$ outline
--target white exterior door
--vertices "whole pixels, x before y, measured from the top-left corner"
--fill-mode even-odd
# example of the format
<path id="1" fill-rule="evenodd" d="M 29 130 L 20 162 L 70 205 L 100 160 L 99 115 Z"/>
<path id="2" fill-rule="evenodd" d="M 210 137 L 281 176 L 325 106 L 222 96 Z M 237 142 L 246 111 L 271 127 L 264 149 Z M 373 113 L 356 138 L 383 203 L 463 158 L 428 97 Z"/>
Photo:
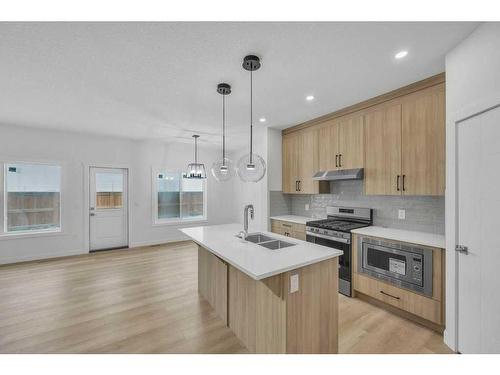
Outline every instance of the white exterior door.
<path id="1" fill-rule="evenodd" d="M 458 234 L 457 243 L 468 248 L 468 253 L 459 253 L 458 258 L 458 351 L 464 353 L 500 353 L 500 107 L 488 111 L 458 124 L 457 142 L 458 224 Z"/>
<path id="2" fill-rule="evenodd" d="M 89 201 L 90 205 L 89 209 L 90 229 L 90 251 L 124 247 L 128 247 L 128 174 L 127 169 L 90 167 L 90 196 Z"/>

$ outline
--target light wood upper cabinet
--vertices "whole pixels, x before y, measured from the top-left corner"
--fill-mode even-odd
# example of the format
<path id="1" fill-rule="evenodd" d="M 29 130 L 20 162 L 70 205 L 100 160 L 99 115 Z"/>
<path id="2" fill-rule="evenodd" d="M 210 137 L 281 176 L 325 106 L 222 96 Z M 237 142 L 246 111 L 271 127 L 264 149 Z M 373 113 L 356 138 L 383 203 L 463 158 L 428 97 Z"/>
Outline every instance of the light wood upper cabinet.
<path id="1" fill-rule="evenodd" d="M 370 195 L 444 195 L 445 183 L 445 99 L 444 84 L 440 84 L 403 97 L 383 106 L 379 106 L 375 109 L 365 114 L 366 155 L 365 164 L 365 194 Z"/>
<path id="2" fill-rule="evenodd" d="M 283 136 L 282 147 L 282 189 L 284 193 L 295 193 L 297 190 L 298 160 L 298 133 L 294 133 Z"/>
<path id="3" fill-rule="evenodd" d="M 404 195 L 444 195 L 445 183 L 445 98 L 444 85 L 439 85 L 403 98 L 402 107 L 402 189 Z"/>
<path id="4" fill-rule="evenodd" d="M 316 129 L 307 129 L 309 130 L 302 131 L 298 138 L 299 138 L 298 157 L 298 192 L 302 194 L 311 194 L 318 193 L 318 182 L 312 179 L 313 175 L 318 171 L 318 133 Z"/>
<path id="5" fill-rule="evenodd" d="M 352 116 L 343 119 L 341 118 L 338 124 L 338 133 L 339 143 L 338 147 L 339 158 L 338 163 L 339 169 L 345 169 L 362 168 L 364 165 L 364 123 L 363 114 Z"/>
<path id="6" fill-rule="evenodd" d="M 401 172 L 401 104 L 397 103 L 381 107 L 369 112 L 365 116 L 365 131 L 366 141 L 365 150 L 366 154 L 364 174 L 365 172 L 365 193 L 368 195 L 397 195 L 401 194 L 401 181 L 399 181 Z"/>
<path id="7" fill-rule="evenodd" d="M 337 169 L 337 164 L 339 151 L 338 138 L 339 129 L 337 120 L 333 120 L 321 125 L 318 130 L 318 134 L 319 140 L 318 139 L 319 151 L 319 166 L 318 170 L 322 171 L 329 170 Z"/>
<path id="8" fill-rule="evenodd" d="M 323 171 L 328 170 L 337 170 L 357 168 L 362 168 L 364 163 L 364 141 L 363 114 L 358 114 L 353 116 L 348 116 L 332 120 L 320 125 L 318 132 L 319 134 L 319 170 Z"/>
<path id="9" fill-rule="evenodd" d="M 318 131 L 315 129 L 308 129 L 283 136 L 283 158 L 282 162 L 283 166 L 282 176 L 283 180 L 283 192 L 295 194 L 314 194 L 318 193 L 318 182 L 312 179 L 313 174 L 318 170 Z"/>

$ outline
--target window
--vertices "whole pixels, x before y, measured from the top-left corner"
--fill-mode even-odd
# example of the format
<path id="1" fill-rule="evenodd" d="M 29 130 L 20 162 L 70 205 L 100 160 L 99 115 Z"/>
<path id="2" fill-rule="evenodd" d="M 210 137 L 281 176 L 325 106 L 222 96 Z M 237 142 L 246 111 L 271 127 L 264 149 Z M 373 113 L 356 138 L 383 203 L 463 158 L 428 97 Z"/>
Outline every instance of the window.
<path id="1" fill-rule="evenodd" d="M 54 165 L 17 163 L 9 163 L 4 166 L 5 186 L 4 223 L 4 231 L 8 233 L 30 232 L 37 231 L 59 231 L 61 226 L 60 217 L 61 166 Z"/>
<path id="2" fill-rule="evenodd" d="M 155 198 L 155 220 L 157 223 L 204 220 L 206 219 L 206 195 L 205 180 L 191 179 L 184 179 L 181 172 L 177 172 L 160 171 L 154 174 Z"/>

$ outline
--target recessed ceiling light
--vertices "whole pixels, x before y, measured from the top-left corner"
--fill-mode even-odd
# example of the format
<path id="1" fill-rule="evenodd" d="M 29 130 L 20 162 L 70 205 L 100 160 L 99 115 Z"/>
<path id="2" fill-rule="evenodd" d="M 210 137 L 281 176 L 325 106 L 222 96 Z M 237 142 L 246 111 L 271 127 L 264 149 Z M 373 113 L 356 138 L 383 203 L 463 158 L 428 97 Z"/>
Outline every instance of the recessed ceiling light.
<path id="1" fill-rule="evenodd" d="M 309 101 L 310 101 L 314 100 L 314 96 L 312 95 L 308 95 L 307 97 L 306 95 L 306 100 Z"/>
<path id="2" fill-rule="evenodd" d="M 262 123 L 266 122 L 266 118 L 263 117 L 258 120 Z"/>
<path id="3" fill-rule="evenodd" d="M 395 54 L 395 58 L 398 59 L 404 58 L 404 57 L 408 55 L 408 51 L 404 50 L 401 51 Z"/>

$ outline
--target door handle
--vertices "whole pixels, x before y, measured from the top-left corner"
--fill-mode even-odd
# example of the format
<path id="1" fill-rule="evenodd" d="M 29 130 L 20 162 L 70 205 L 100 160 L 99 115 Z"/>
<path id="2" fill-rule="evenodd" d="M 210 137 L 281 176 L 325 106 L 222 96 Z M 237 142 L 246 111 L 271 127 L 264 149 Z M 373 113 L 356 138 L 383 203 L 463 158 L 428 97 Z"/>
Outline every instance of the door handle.
<path id="1" fill-rule="evenodd" d="M 400 191 L 400 175 L 397 175 L 397 191 Z"/>
<path id="2" fill-rule="evenodd" d="M 465 255 L 469 254 L 468 253 L 468 247 L 463 245 L 456 245 L 455 249 L 456 251 Z"/>
<path id="3" fill-rule="evenodd" d="M 402 190 L 405 191 L 405 176 L 403 173 L 402 180 Z"/>
<path id="4" fill-rule="evenodd" d="M 90 216 L 95 216 L 95 213 L 90 213 Z"/>
<path id="5" fill-rule="evenodd" d="M 401 298 L 387 293 L 381 290 L 380 289 L 380 293 L 386 296 L 388 296 L 395 299 L 399 300 Z"/>

